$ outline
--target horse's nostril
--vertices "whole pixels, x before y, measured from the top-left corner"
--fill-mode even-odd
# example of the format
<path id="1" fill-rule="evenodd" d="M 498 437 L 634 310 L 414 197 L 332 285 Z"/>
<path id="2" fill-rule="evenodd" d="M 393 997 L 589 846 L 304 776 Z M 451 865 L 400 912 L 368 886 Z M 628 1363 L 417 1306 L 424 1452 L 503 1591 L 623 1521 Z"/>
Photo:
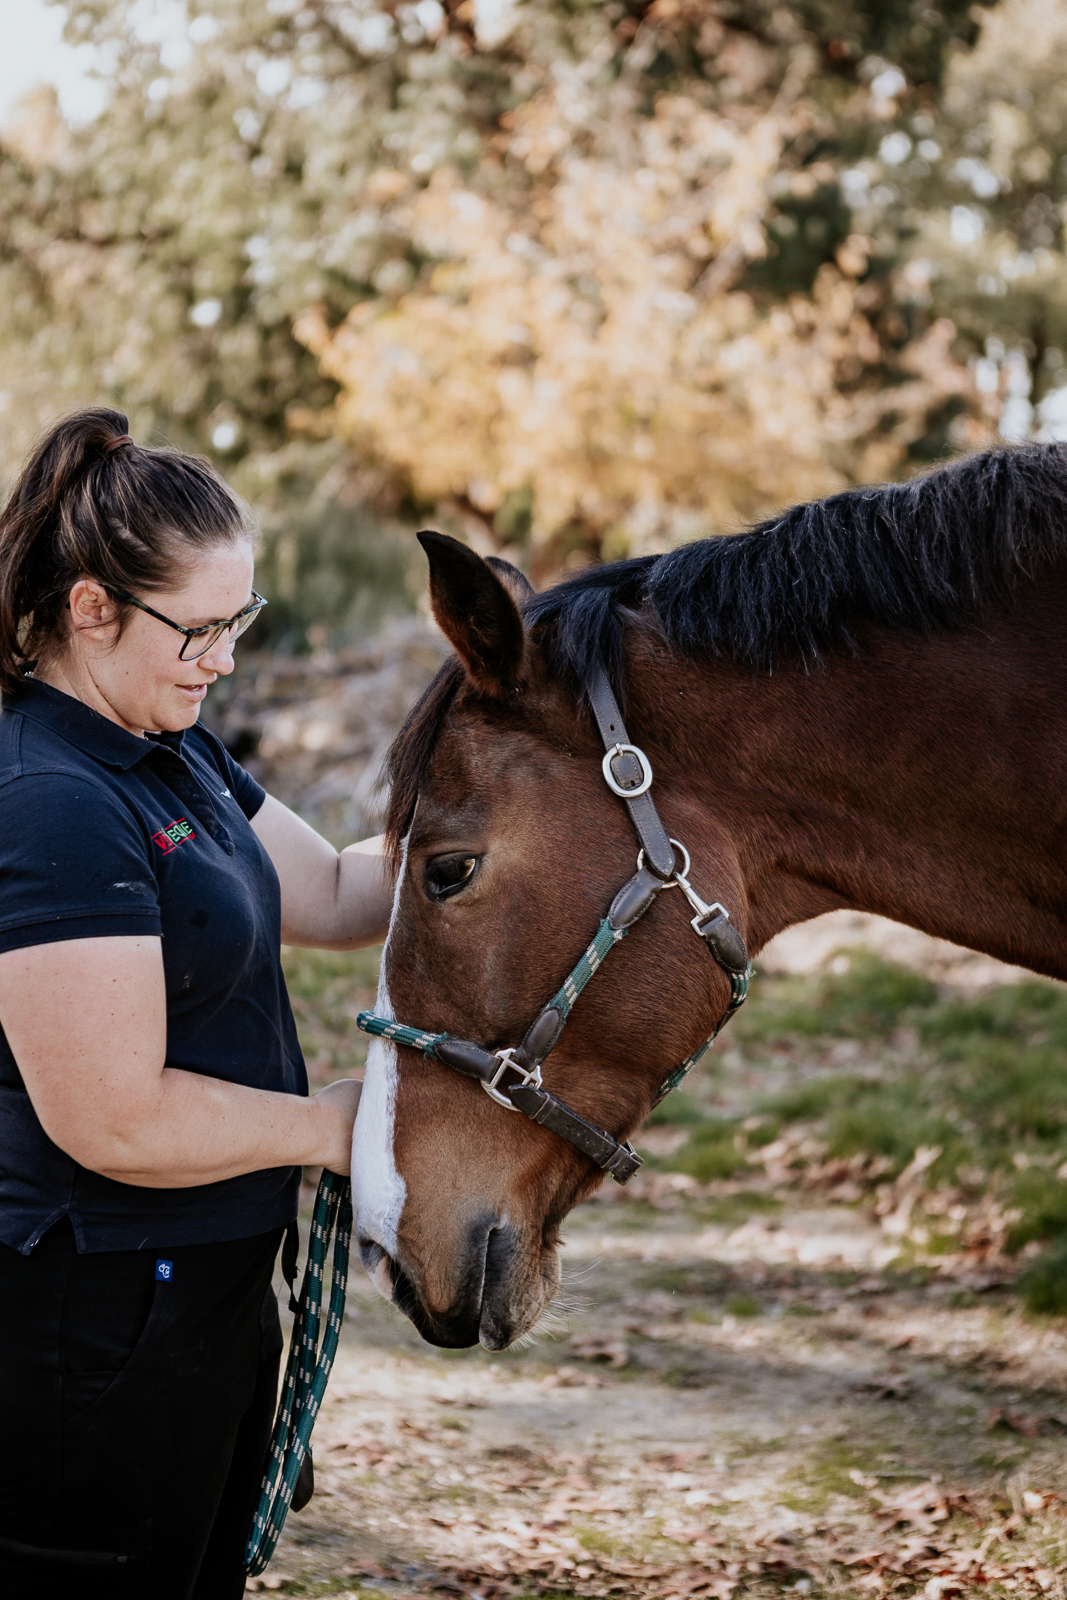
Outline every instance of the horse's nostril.
<path id="1" fill-rule="evenodd" d="M 486 1242 L 483 1288 L 479 1327 L 479 1341 L 487 1349 L 499 1350 L 507 1347 L 514 1335 L 507 1290 L 513 1266 L 517 1240 L 515 1230 L 506 1223 L 498 1223 L 489 1230 Z"/>

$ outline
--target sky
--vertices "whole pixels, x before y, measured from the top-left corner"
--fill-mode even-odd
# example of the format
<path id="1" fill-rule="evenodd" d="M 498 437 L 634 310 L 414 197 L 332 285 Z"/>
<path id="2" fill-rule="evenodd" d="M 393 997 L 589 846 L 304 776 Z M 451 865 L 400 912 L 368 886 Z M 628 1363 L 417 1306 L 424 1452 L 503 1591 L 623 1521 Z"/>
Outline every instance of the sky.
<path id="1" fill-rule="evenodd" d="M 0 125 L 4 121 L 13 105 L 26 93 L 42 82 L 55 84 L 65 117 L 75 125 L 88 121 L 103 108 L 102 88 L 90 75 L 92 51 L 79 51 L 63 43 L 61 36 L 64 18 L 62 9 L 39 0 L 12 0 L 5 16 L 3 50 L 0 54 Z"/>
<path id="2" fill-rule="evenodd" d="M 94 53 L 89 45 L 76 49 L 62 42 L 64 9 L 45 0 L 8 0 L 5 7 L 3 49 L 0 53 L 0 128 L 18 99 L 43 82 L 55 85 L 64 117 L 75 127 L 88 122 L 103 109 L 106 97 L 102 84 L 92 76 Z M 188 53 L 186 0 L 137 0 L 129 16 L 138 37 L 161 45 L 163 66 L 175 68 Z M 507 35 L 514 23 L 515 0 L 474 0 L 475 24 L 479 38 L 492 45 Z"/>

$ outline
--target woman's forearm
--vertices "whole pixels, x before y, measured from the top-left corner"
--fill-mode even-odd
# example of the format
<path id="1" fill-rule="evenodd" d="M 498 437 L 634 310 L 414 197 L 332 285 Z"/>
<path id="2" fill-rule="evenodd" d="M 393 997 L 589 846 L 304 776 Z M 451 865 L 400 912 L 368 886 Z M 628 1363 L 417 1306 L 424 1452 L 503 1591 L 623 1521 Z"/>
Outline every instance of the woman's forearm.
<path id="1" fill-rule="evenodd" d="M 356 948 L 385 941 L 395 888 L 394 874 L 389 860 L 382 852 L 382 839 L 376 837 L 350 845 L 340 853 L 338 860 L 338 877 L 336 902 L 338 931 L 341 935 L 340 948 Z"/>
<path id="2" fill-rule="evenodd" d="M 361 1086 L 351 1079 L 335 1084 L 310 1099 L 237 1085 L 178 1069 L 164 1068 L 153 1092 L 144 1096 L 141 1104 L 123 1106 L 121 1115 L 67 1136 L 65 1148 L 80 1164 L 117 1181 L 147 1188 L 183 1188 L 219 1181 L 248 1172 L 292 1165 L 321 1165 L 346 1175 L 350 1167 L 351 1128 Z"/>
<path id="3" fill-rule="evenodd" d="M 282 942 L 306 947 L 345 950 L 378 943 L 384 939 L 393 897 L 394 876 L 380 838 L 365 839 L 338 853 L 331 844 L 269 794 L 251 824 L 271 859 L 281 883 Z"/>

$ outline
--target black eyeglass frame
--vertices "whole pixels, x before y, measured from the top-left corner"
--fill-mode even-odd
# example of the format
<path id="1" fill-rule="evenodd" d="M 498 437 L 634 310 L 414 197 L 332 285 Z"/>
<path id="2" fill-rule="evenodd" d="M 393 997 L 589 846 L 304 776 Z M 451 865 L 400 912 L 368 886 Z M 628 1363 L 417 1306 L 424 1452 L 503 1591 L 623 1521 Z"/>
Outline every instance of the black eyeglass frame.
<path id="1" fill-rule="evenodd" d="M 224 634 L 236 628 L 234 638 L 240 637 L 259 613 L 269 602 L 253 589 L 251 603 L 226 621 L 208 624 L 195 628 L 189 628 L 175 622 L 126 591 L 108 585 L 108 591 L 116 600 L 133 606 L 185 636 L 185 640 L 179 652 L 179 660 L 195 660 L 210 650 Z M 206 634 L 210 636 L 201 648 L 192 655 L 185 654 L 191 641 Z"/>

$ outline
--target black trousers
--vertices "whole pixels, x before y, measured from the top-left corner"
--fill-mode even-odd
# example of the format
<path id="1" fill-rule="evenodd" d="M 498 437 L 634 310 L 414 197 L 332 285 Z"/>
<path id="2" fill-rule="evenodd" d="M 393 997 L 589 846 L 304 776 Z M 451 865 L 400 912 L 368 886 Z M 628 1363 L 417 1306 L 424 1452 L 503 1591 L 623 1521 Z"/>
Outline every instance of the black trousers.
<path id="1" fill-rule="evenodd" d="M 243 1553 L 266 1457 L 276 1399 L 282 1338 L 271 1278 L 281 1231 L 222 1244 L 78 1255 L 68 1222 L 51 1229 L 29 1257 L 0 1245 L 0 1595 L 7 1600 L 238 1600 L 244 1590 Z M 157 1276 L 157 1258 L 171 1262 L 168 1276 Z"/>

